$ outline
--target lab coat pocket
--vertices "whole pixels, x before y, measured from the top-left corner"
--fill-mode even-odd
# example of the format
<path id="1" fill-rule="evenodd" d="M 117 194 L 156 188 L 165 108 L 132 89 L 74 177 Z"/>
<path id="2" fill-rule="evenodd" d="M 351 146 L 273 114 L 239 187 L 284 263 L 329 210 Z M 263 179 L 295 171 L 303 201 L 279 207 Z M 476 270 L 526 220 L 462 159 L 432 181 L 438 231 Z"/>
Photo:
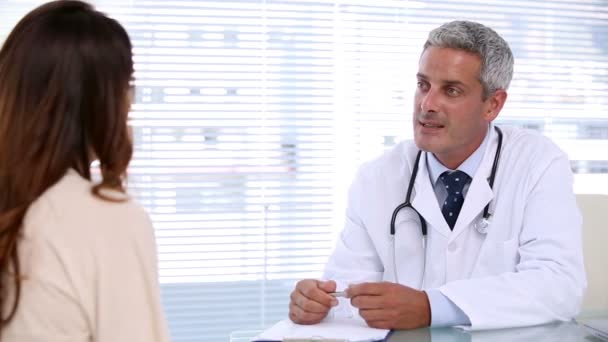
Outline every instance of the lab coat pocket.
<path id="1" fill-rule="evenodd" d="M 515 237 L 505 241 L 486 241 L 483 246 L 478 259 L 476 268 L 474 272 L 474 276 L 487 276 L 500 274 L 506 272 L 514 272 L 519 258 L 518 250 L 519 246 L 519 239 Z"/>

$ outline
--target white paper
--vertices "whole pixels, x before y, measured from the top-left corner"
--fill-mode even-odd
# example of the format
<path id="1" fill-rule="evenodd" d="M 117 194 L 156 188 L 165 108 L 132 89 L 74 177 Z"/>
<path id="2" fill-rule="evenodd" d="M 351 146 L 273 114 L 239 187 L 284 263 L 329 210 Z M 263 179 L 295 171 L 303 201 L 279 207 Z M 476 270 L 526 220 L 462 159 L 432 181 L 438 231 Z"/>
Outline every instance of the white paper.
<path id="1" fill-rule="evenodd" d="M 311 339 L 315 340 L 332 339 L 356 342 L 381 341 L 385 339 L 390 330 L 370 328 L 358 314 L 357 310 L 351 306 L 347 301 L 340 300 L 340 304 L 331 310 L 327 317 L 320 323 L 313 325 L 302 325 L 296 324 L 287 319 L 281 321 L 254 338 L 252 341 L 281 341 L 284 339 Z"/>

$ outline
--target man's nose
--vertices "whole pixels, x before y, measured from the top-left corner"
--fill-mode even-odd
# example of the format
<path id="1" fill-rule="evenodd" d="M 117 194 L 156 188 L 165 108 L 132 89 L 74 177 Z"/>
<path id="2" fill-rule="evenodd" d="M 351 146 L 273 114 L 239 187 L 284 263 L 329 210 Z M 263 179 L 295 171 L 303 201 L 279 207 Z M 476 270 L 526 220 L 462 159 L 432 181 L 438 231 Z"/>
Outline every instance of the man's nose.
<path id="1" fill-rule="evenodd" d="M 431 89 L 424 94 L 423 94 L 421 99 L 420 102 L 420 109 L 423 113 L 434 112 L 438 112 L 439 110 L 439 100 L 437 92 Z"/>

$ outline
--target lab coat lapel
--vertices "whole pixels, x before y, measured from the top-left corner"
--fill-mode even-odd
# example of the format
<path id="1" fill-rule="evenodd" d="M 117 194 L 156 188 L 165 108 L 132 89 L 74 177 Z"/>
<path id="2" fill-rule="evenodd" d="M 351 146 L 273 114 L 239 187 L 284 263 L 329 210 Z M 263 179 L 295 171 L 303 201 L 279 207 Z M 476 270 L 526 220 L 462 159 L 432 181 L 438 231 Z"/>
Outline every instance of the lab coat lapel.
<path id="1" fill-rule="evenodd" d="M 475 220 L 483 212 L 484 208 L 493 198 L 493 193 L 488 184 L 487 177 L 484 177 L 478 173 L 473 179 L 466 196 L 464 203 L 453 230 L 452 238 L 455 238 Z"/>
<path id="2" fill-rule="evenodd" d="M 497 136 L 492 125 L 490 127 L 491 131 L 490 142 L 486 148 L 483 159 L 472 180 L 464 201 L 463 206 L 456 222 L 451 239 L 455 238 L 463 231 L 478 217 L 482 214 L 485 207 L 494 197 L 493 191 L 490 187 L 488 181 L 490 175 L 497 144 Z"/>
<path id="3" fill-rule="evenodd" d="M 438 201 L 429 177 L 429 172 L 427 166 L 427 154 L 423 152 L 423 158 L 421 158 L 417 176 L 415 181 L 414 188 L 415 193 L 412 204 L 426 220 L 430 229 L 434 229 L 447 238 L 451 233 L 451 232 L 443 216 L 439 207 Z"/>

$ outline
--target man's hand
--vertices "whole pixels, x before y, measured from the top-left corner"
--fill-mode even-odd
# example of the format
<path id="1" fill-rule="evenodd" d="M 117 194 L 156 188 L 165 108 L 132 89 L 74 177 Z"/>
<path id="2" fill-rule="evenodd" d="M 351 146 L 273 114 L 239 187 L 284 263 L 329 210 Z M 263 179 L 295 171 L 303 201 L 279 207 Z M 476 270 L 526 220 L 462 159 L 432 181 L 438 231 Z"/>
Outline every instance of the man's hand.
<path id="1" fill-rule="evenodd" d="M 326 317 L 330 309 L 334 306 L 338 304 L 338 300 L 327 293 L 336 291 L 336 283 L 330 280 L 324 282 L 312 279 L 300 280 L 290 295 L 289 313 L 289 317 L 294 323 L 303 324 L 316 324 Z"/>
<path id="2" fill-rule="evenodd" d="M 403 285 L 387 282 L 379 283 L 364 283 L 350 286 L 346 291 L 346 296 L 351 299 L 351 304 L 359 309 L 359 313 L 370 327 L 385 329 L 411 329 L 429 326 L 431 321 L 430 305 L 426 293 Z"/>

